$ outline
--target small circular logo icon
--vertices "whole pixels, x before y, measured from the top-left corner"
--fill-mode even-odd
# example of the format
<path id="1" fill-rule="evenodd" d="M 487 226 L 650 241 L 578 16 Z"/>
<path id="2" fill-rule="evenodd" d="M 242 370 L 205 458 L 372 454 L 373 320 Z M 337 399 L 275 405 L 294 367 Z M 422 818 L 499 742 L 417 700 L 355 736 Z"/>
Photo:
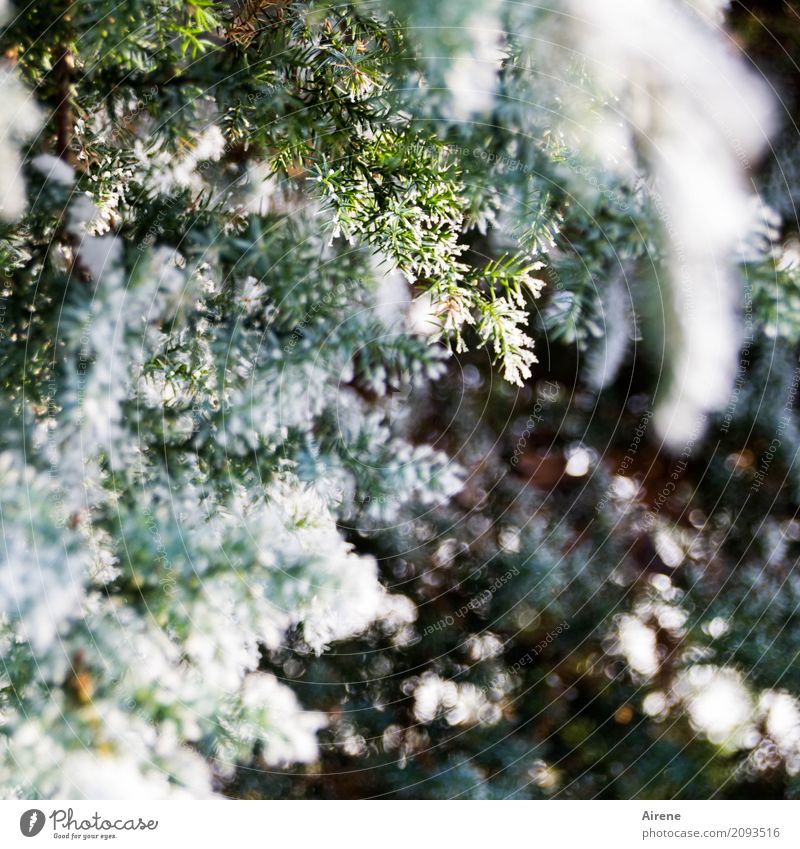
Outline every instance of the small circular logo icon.
<path id="1" fill-rule="evenodd" d="M 31 837 L 38 835 L 44 827 L 45 821 L 45 815 L 41 810 L 35 809 L 29 809 L 22 814 L 20 818 L 20 829 L 22 834 L 26 836 Z"/>

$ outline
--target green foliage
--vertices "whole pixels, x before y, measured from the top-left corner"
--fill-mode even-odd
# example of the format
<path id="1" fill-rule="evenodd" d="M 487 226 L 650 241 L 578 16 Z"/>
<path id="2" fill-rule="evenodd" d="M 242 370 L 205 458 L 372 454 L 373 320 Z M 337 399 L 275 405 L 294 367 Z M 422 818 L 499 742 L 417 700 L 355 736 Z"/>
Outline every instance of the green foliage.
<path id="1" fill-rule="evenodd" d="M 0 45 L 37 107 L 0 112 L 13 131 L 0 153 L 25 160 L 9 186 L 0 229 L 0 403 L 4 412 L 0 471 L 4 550 L 0 563 L 0 788 L 15 797 L 154 796 L 525 798 L 795 796 L 800 763 L 797 643 L 797 344 L 800 339 L 800 286 L 789 224 L 771 220 L 757 245 L 737 254 L 742 174 L 727 137 L 691 98 L 681 102 L 725 165 L 694 193 L 695 170 L 664 167 L 660 146 L 685 138 L 659 99 L 641 106 L 641 90 L 684 96 L 691 86 L 657 62 L 629 73 L 625 33 L 647 34 L 633 8 L 605 57 L 624 82 L 610 92 L 579 15 L 505 4 L 136 1 L 15 6 L 0 36 Z M 699 337 L 728 350 L 743 342 L 738 373 L 727 380 L 725 356 L 711 382 L 731 403 L 690 398 L 706 427 L 684 443 L 654 402 Z M 656 6 L 697 49 L 718 50 L 720 37 L 677 2 Z M 722 326 L 741 290 L 742 340 L 712 334 Z M 697 225 L 709 248 L 685 225 L 716 201 L 732 213 Z M 709 715 L 704 692 L 737 708 Z M 18 93 L 10 76 L 0 81 L 10 105 Z M 784 210 L 771 179 L 764 200 Z M 615 158 L 596 147 L 610 136 Z"/>

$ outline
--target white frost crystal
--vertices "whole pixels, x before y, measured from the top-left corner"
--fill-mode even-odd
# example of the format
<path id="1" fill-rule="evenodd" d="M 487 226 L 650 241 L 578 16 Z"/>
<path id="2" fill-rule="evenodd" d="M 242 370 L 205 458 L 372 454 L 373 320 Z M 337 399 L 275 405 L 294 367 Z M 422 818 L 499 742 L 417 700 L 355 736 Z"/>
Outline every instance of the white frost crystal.
<path id="1" fill-rule="evenodd" d="M 772 106 L 765 88 L 721 38 L 712 21 L 722 4 L 717 1 L 696 3 L 701 15 L 676 0 L 606 0 L 565 0 L 568 16 L 555 15 L 540 37 L 548 43 L 549 73 L 566 80 L 575 54 L 581 57 L 589 85 L 564 99 L 563 140 L 577 149 L 593 151 L 599 163 L 634 186 L 644 169 L 655 178 L 646 190 L 658 215 L 670 256 L 670 281 L 666 296 L 668 313 L 665 344 L 670 346 L 672 364 L 669 385 L 657 412 L 656 423 L 665 439 L 676 446 L 690 441 L 704 415 L 725 405 L 734 381 L 741 336 L 738 314 L 739 287 L 734 252 L 753 224 L 752 202 L 745 178 L 748 168 L 765 144 L 772 126 Z M 552 47 L 567 44 L 571 50 Z"/>
<path id="2" fill-rule="evenodd" d="M 0 98 L 3 104 L 0 132 L 0 217 L 7 219 L 16 219 L 26 211 L 25 183 L 22 173 L 22 162 L 19 152 L 19 144 L 34 134 L 40 127 L 40 116 L 29 95 L 11 69 L 0 67 Z M 5 18 L 5 2 L 0 7 L 0 17 Z"/>

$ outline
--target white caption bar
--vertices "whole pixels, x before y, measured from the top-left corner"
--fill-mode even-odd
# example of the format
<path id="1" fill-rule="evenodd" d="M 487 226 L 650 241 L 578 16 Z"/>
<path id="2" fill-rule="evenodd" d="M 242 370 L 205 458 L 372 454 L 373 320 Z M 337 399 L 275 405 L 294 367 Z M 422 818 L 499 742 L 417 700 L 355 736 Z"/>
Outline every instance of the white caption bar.
<path id="1" fill-rule="evenodd" d="M 742 801 L 653 802 L 569 801 L 515 802 L 443 801 L 173 802 L 130 801 L 18 802 L 0 802 L 0 847 L 78 844 L 154 847 L 217 846 L 223 849 L 253 846 L 278 848 L 319 845 L 329 849 L 416 849 L 420 847 L 454 845 L 459 849 L 485 849 L 497 846 L 588 846 L 613 849 L 632 847 L 793 847 L 800 847 L 800 802 Z"/>

